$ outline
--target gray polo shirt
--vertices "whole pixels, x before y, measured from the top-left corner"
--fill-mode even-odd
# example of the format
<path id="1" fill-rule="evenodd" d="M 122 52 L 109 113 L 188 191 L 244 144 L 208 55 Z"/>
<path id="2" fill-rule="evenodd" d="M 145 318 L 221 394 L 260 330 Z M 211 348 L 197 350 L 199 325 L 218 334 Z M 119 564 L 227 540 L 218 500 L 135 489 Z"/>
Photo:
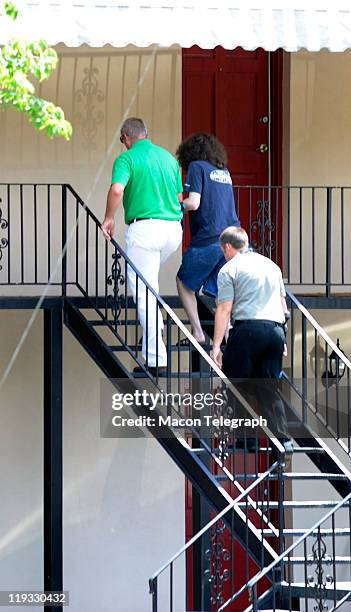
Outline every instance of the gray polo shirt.
<path id="1" fill-rule="evenodd" d="M 284 316 L 281 297 L 286 295 L 280 268 L 269 259 L 257 253 L 246 251 L 238 254 L 221 268 L 218 277 L 218 304 L 233 300 L 232 321 L 238 320 L 259 319 L 274 321 L 280 323 L 284 322 Z"/>

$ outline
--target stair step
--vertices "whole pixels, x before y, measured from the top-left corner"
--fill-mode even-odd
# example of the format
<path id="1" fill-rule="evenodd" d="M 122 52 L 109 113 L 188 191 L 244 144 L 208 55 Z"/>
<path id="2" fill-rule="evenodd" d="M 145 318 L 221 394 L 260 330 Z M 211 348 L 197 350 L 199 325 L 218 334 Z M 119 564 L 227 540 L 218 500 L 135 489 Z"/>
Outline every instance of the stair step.
<path id="1" fill-rule="evenodd" d="M 100 319 L 86 319 L 88 324 L 92 326 L 104 326 L 107 322 L 111 325 L 116 325 L 116 321 L 113 319 L 104 320 Z M 117 327 L 128 325 L 126 326 L 133 325 L 140 325 L 139 320 L 133 319 L 121 319 L 117 321 Z M 190 323 L 188 319 L 184 319 L 180 322 L 185 325 L 189 325 Z M 163 322 L 166 327 L 167 322 L 166 318 Z M 176 325 L 176 324 L 171 318 L 171 324 Z"/>
<path id="2" fill-rule="evenodd" d="M 302 421 L 297 420 L 295 421 L 289 421 L 287 422 L 288 428 L 301 428 L 302 422 Z"/>
<path id="3" fill-rule="evenodd" d="M 309 479 L 318 480 L 349 480 L 347 475 L 343 474 L 317 473 L 305 473 L 293 472 L 285 473 L 285 471 L 282 475 L 284 480 L 311 480 Z M 256 479 L 263 474 L 252 474 L 248 473 L 246 474 L 236 474 L 235 477 L 238 480 Z M 278 474 L 271 474 L 269 477 L 270 480 L 278 480 Z M 227 476 L 220 476 L 215 477 L 219 480 L 225 480 Z"/>
<path id="4" fill-rule="evenodd" d="M 296 509 L 304 509 L 327 508 L 335 508 L 337 504 L 338 506 L 339 500 L 329 501 L 297 501 L 283 500 L 283 507 L 287 508 Z M 266 510 L 268 504 L 270 510 L 278 508 L 280 502 L 266 499 L 267 501 L 260 500 L 256 502 L 252 502 L 259 508 L 262 507 Z M 237 507 L 247 508 L 247 502 L 239 502 Z M 348 508 L 350 502 L 346 501 L 343 505 Z"/>
<path id="5" fill-rule="evenodd" d="M 334 563 L 339 564 L 350 564 L 351 562 L 351 557 L 338 556 L 334 556 L 334 557 L 329 556 L 324 559 L 319 560 L 323 564 L 331 565 L 331 559 L 334 565 Z M 284 557 L 284 562 L 289 562 L 295 564 L 305 564 L 306 562 L 306 558 L 304 557 L 290 557 L 290 561 L 288 557 Z"/>
<path id="6" fill-rule="evenodd" d="M 117 321 L 118 326 L 122 325 L 131 325 L 140 324 L 139 320 L 133 319 L 127 319 L 127 322 L 124 318 Z M 105 325 L 106 321 L 99 319 L 87 319 L 88 323 L 94 326 L 98 326 Z M 213 324 L 213 320 L 203 320 L 200 322 L 204 325 L 209 325 Z M 184 325 L 190 325 L 190 321 L 187 319 L 180 319 Z M 113 319 L 108 319 L 108 323 L 115 325 L 116 321 Z M 171 325 L 177 326 L 177 323 L 172 319 L 170 319 Z M 162 320 L 165 326 L 167 323 L 167 319 Z"/>
<path id="7" fill-rule="evenodd" d="M 244 453 L 246 449 L 242 448 L 235 448 L 235 450 L 231 444 L 229 447 L 225 449 L 225 452 L 229 454 L 238 453 Z M 207 449 L 201 448 L 192 448 L 191 451 L 197 454 L 208 453 Z M 256 452 L 264 453 L 271 452 L 272 448 L 263 447 L 259 447 Z M 220 450 L 218 449 L 213 449 L 211 450 L 212 454 L 220 454 Z M 255 454 L 256 450 L 255 451 L 250 454 Z"/>
<path id="8" fill-rule="evenodd" d="M 348 528 L 335 528 L 334 530 L 326 528 L 320 528 L 320 534 L 324 536 L 342 536 L 347 535 L 347 536 L 351 535 L 351 530 Z M 309 529 L 297 529 L 285 528 L 282 533 L 287 536 L 302 536 L 308 532 L 309 532 Z M 270 529 L 263 529 L 259 532 L 266 536 L 273 535 L 277 535 Z M 311 533 L 311 537 L 315 536 L 319 533 L 317 529 Z"/>
<path id="9" fill-rule="evenodd" d="M 172 351 L 170 352 L 186 352 L 188 353 L 192 351 L 198 351 L 195 347 L 191 345 L 190 347 L 185 346 L 181 346 L 179 347 L 175 345 L 172 345 L 170 350 Z M 109 346 L 110 350 L 114 352 L 123 352 L 127 349 L 122 345 L 115 346 L 111 345 L 113 346 Z M 130 350 L 134 351 L 135 352 L 140 352 L 141 350 L 141 345 L 135 346 L 137 345 L 131 345 L 129 344 L 128 346 Z M 206 346 L 206 345 L 201 347 L 205 350 L 209 350 L 211 349 L 210 345 Z"/>
<path id="10" fill-rule="evenodd" d="M 291 472 L 289 473 L 283 473 L 283 478 L 286 480 L 296 480 L 294 479 L 303 480 L 307 480 L 311 479 L 316 480 L 350 480 L 346 474 L 322 473 L 309 473 Z M 270 475 L 270 479 L 276 480 L 278 477 L 276 474 Z"/>
<path id="11" fill-rule="evenodd" d="M 316 453 L 321 454 L 325 453 L 325 449 L 318 447 L 302 447 L 294 446 L 294 453 Z M 273 449 L 265 447 L 261 447 L 256 451 L 261 452 L 271 452 Z M 206 449 L 199 448 L 197 449 L 191 449 L 195 452 L 200 454 L 203 452 L 207 452 Z M 246 450 L 243 448 L 235 448 L 235 452 L 243 452 Z M 233 447 L 229 447 L 225 452 L 233 453 L 234 450 Z"/>
<path id="12" fill-rule="evenodd" d="M 187 371 L 182 372 L 173 372 L 170 374 L 159 375 L 159 378 L 166 378 L 166 377 L 174 379 L 199 379 L 197 378 L 205 379 L 209 379 L 213 378 L 213 372 L 205 372 L 191 371 L 193 372 Z M 133 373 L 132 374 L 134 378 L 143 378 L 147 377 L 147 374 L 143 372 Z M 155 378 L 157 377 L 152 377 Z"/>
<path id="13" fill-rule="evenodd" d="M 294 447 L 294 453 L 318 453 L 322 454 L 325 453 L 325 449 L 324 449 L 320 447 L 300 447 L 296 446 L 298 447 Z"/>
<path id="14" fill-rule="evenodd" d="M 351 593 L 351 581 L 346 581 L 336 580 L 336 582 L 331 583 L 327 583 L 323 585 L 323 594 L 326 595 L 325 599 L 330 599 L 334 595 L 328 596 L 327 592 L 336 590 L 337 598 L 340 599 L 343 594 Z M 316 593 L 315 589 L 321 590 L 319 585 L 315 586 L 309 584 L 307 594 L 306 591 L 305 592 L 306 586 L 304 582 L 296 583 L 298 582 L 294 582 L 288 583 L 285 579 L 281 584 L 285 593 L 291 589 L 300 590 L 300 596 L 304 597 L 306 593 L 307 597 L 310 592 L 310 597 L 314 597 L 313 590 L 315 594 Z M 272 612 L 272 607 L 271 609 L 267 612 Z M 261 612 L 265 612 L 262 609 Z M 275 612 L 279 612 L 277 609 Z M 285 610 L 281 612 L 287 612 Z"/>

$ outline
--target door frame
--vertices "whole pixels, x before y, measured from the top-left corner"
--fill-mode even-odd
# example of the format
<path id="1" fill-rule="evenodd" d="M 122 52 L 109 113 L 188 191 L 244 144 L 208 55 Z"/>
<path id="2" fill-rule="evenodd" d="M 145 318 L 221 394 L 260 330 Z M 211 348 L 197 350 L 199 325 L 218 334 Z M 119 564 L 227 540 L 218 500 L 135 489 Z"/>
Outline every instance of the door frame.
<path id="1" fill-rule="evenodd" d="M 268 57 L 270 74 L 270 80 L 268 80 L 270 91 L 266 93 L 270 96 L 270 141 L 271 185 L 276 186 L 282 186 L 282 179 L 283 165 L 282 161 L 283 147 L 283 74 L 284 52 L 281 48 L 273 52 L 270 52 Z M 192 515 L 194 509 L 194 498 L 192 488 L 189 482 L 186 480 L 185 493 L 185 511 L 186 523 L 185 527 L 186 539 L 190 538 L 189 527 L 189 513 L 188 502 L 190 502 Z M 185 74 L 182 67 L 182 139 L 189 135 L 185 133 L 185 123 L 184 119 L 186 115 L 187 98 L 185 94 Z M 194 587 L 195 586 L 190 579 L 189 590 L 187 594 L 187 600 L 188 604 L 193 603 L 196 598 Z M 187 560 L 187 568 L 186 572 L 191 576 L 195 559 L 191 555 Z M 184 244 L 189 242 L 190 236 L 188 223 L 184 223 Z M 279 205 L 277 222 L 282 229 L 282 200 Z M 195 525 L 193 521 L 194 517 L 192 516 L 192 536 Z M 277 484 L 272 482 L 272 494 L 274 494 L 274 488 Z"/>
<path id="2" fill-rule="evenodd" d="M 281 186 L 282 182 L 282 150 L 283 128 L 283 67 L 284 53 L 283 49 L 279 49 L 270 53 L 270 85 L 271 115 L 271 169 L 272 185 Z M 182 140 L 186 137 L 184 126 L 184 118 L 186 114 L 187 100 L 185 93 L 185 76 L 183 68 L 182 70 Z"/>

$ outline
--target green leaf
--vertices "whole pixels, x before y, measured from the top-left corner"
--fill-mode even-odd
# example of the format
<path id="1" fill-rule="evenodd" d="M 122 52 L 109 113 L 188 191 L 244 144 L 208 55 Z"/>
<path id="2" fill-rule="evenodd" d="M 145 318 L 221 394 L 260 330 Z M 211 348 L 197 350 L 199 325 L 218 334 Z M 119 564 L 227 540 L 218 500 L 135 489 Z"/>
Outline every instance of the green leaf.
<path id="1" fill-rule="evenodd" d="M 58 57 L 56 51 L 48 46 L 45 40 L 41 40 L 28 43 L 19 39 L 15 39 L 0 49 L 0 106 L 10 107 L 26 115 L 37 130 L 44 131 L 49 137 L 60 136 L 68 140 L 72 137 L 72 126 L 65 118 L 63 110 L 52 102 L 40 98 L 35 95 L 35 88 L 30 79 L 34 78 L 40 82 L 48 78 L 56 67 L 58 62 Z M 17 17 L 18 11 L 14 2 L 10 1 L 4 2 L 0 1 L 0 16 L 3 12 L 14 19 Z M 2 6 L 5 11 L 1 11 Z"/>
<path id="2" fill-rule="evenodd" d="M 4 6 L 4 10 L 6 15 L 14 20 L 17 18 L 19 12 L 14 2 L 10 1 L 5 1 Z"/>

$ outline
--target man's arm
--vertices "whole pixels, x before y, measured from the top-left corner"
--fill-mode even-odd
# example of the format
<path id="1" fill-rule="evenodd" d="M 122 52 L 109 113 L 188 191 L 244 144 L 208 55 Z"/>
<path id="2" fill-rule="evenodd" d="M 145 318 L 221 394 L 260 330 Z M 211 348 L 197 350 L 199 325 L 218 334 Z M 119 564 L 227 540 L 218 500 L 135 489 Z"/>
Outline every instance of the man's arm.
<path id="1" fill-rule="evenodd" d="M 109 240 L 113 237 L 115 226 L 114 216 L 117 209 L 120 205 L 123 199 L 124 185 L 117 182 L 118 183 L 113 183 L 110 187 L 107 198 L 106 210 L 104 220 L 101 228 L 106 238 Z"/>
<path id="2" fill-rule="evenodd" d="M 224 336 L 227 329 L 232 310 L 233 304 L 233 300 L 229 300 L 221 303 L 217 305 L 215 317 L 215 325 L 213 342 L 212 353 L 212 357 L 215 362 L 217 366 L 221 368 L 222 364 L 221 353 L 220 347 Z"/>
<path id="3" fill-rule="evenodd" d="M 288 310 L 285 295 L 281 295 L 281 300 L 283 312 L 284 316 L 287 312 L 288 314 Z"/>

